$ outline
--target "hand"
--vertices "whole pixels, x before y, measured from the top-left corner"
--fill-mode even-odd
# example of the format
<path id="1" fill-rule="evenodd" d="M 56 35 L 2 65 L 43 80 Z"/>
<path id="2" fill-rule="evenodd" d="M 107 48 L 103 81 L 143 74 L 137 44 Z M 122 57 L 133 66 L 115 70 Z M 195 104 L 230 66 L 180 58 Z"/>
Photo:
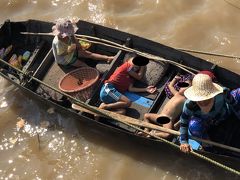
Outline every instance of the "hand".
<path id="1" fill-rule="evenodd" d="M 147 92 L 152 94 L 152 93 L 156 92 L 157 88 L 153 86 L 148 86 L 146 89 Z"/>
<path id="2" fill-rule="evenodd" d="M 174 85 L 177 81 L 181 80 L 181 77 L 178 75 L 177 75 L 170 81 L 169 85 L 174 86 Z"/>
<path id="3" fill-rule="evenodd" d="M 115 56 L 108 56 L 107 59 L 107 63 L 111 63 L 113 61 L 114 57 Z"/>
<path id="4" fill-rule="evenodd" d="M 180 150 L 185 153 L 190 153 L 188 152 L 193 151 L 190 145 L 188 144 L 181 144 L 180 146 Z"/>
<path id="5" fill-rule="evenodd" d="M 76 44 L 72 44 L 68 47 L 68 51 L 71 52 L 75 51 L 77 47 L 77 45 Z"/>

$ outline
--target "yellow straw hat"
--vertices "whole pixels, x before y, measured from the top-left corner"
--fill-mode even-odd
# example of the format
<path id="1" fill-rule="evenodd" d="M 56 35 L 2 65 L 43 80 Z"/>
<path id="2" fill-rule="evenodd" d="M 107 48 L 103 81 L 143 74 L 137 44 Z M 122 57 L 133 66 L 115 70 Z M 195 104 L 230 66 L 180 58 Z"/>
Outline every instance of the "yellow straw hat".
<path id="1" fill-rule="evenodd" d="M 186 98 L 192 101 L 201 101 L 205 100 L 210 99 L 223 92 L 223 88 L 219 85 L 215 83 L 213 83 L 211 77 L 205 74 L 196 74 L 192 81 L 192 86 L 185 90 L 184 94 Z"/>

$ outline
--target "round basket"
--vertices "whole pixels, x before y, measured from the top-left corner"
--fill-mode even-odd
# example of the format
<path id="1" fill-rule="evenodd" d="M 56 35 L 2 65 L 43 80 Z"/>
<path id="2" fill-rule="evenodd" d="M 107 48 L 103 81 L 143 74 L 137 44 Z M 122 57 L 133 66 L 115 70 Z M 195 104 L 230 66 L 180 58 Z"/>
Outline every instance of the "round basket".
<path id="1" fill-rule="evenodd" d="M 94 89 L 94 85 L 95 85 L 99 77 L 99 73 L 95 68 L 87 67 L 82 67 L 70 72 L 63 77 L 61 79 L 59 83 L 59 89 L 66 93 L 67 93 L 80 100 L 85 102 L 86 100 L 90 98 Z"/>

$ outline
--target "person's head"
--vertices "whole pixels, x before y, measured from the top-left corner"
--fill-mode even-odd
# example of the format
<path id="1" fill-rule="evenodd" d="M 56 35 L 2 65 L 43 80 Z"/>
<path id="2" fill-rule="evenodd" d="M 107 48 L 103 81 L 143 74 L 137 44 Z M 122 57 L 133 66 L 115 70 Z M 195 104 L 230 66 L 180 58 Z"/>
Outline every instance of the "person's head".
<path id="1" fill-rule="evenodd" d="M 59 36 L 58 37 L 63 39 L 69 37 L 73 36 L 74 34 L 77 30 L 78 29 L 76 25 L 69 20 L 67 19 L 61 18 L 57 20 L 55 25 L 52 27 L 53 33 L 55 36 Z"/>
<path id="2" fill-rule="evenodd" d="M 184 75 L 182 79 L 183 80 L 181 80 L 178 82 L 177 83 L 178 88 L 179 88 L 178 92 L 182 95 L 184 95 L 185 90 L 189 88 L 192 84 L 192 80 L 193 76 L 189 74 L 190 75 Z"/>
<path id="3" fill-rule="evenodd" d="M 141 56 L 137 56 L 133 58 L 132 61 L 133 65 L 138 67 L 145 66 L 149 63 L 149 59 L 145 57 Z"/>
<path id="4" fill-rule="evenodd" d="M 171 120 L 172 119 L 168 116 L 166 115 L 162 115 L 158 117 L 157 116 L 156 122 L 160 124 L 166 124 L 170 122 Z"/>
<path id="5" fill-rule="evenodd" d="M 203 107 L 207 106 L 213 102 L 215 96 L 223 92 L 223 88 L 219 85 L 215 83 L 213 83 L 211 78 L 209 75 L 203 74 L 196 74 L 192 81 L 192 86 L 185 90 L 184 94 L 187 99 L 197 102 L 198 106 Z"/>

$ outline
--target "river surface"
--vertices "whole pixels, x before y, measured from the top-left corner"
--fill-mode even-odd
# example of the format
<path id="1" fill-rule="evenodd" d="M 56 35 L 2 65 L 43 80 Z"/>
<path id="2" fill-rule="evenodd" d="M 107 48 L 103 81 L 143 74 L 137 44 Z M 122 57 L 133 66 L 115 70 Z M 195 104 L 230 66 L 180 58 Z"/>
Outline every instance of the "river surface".
<path id="1" fill-rule="evenodd" d="M 149 180 L 196 179 L 238 179 L 230 174 L 203 161 L 199 161 L 195 158 L 189 159 L 164 149 L 157 149 L 134 142 L 102 129 L 84 126 L 77 119 L 73 119 L 66 114 L 60 113 L 23 94 L 14 86 L 0 77 L 0 179 L 50 179 L 119 180 L 145 179 Z M 0 0 L 1 23 L 8 19 L 15 21 L 30 19 L 37 19 L 49 21 L 53 21 L 60 17 L 74 17 L 114 28 L 141 36 L 173 47 L 198 50 L 231 55 L 240 56 L 239 48 L 240 44 L 240 0 L 148 0 L 45 0 Z M 238 73 L 240 72 L 240 60 L 193 54 Z M 24 128 L 19 130 L 16 125 L 20 118 L 26 119 L 28 123 Z M 52 128 L 46 129 L 38 123 L 46 121 L 52 122 Z"/>

